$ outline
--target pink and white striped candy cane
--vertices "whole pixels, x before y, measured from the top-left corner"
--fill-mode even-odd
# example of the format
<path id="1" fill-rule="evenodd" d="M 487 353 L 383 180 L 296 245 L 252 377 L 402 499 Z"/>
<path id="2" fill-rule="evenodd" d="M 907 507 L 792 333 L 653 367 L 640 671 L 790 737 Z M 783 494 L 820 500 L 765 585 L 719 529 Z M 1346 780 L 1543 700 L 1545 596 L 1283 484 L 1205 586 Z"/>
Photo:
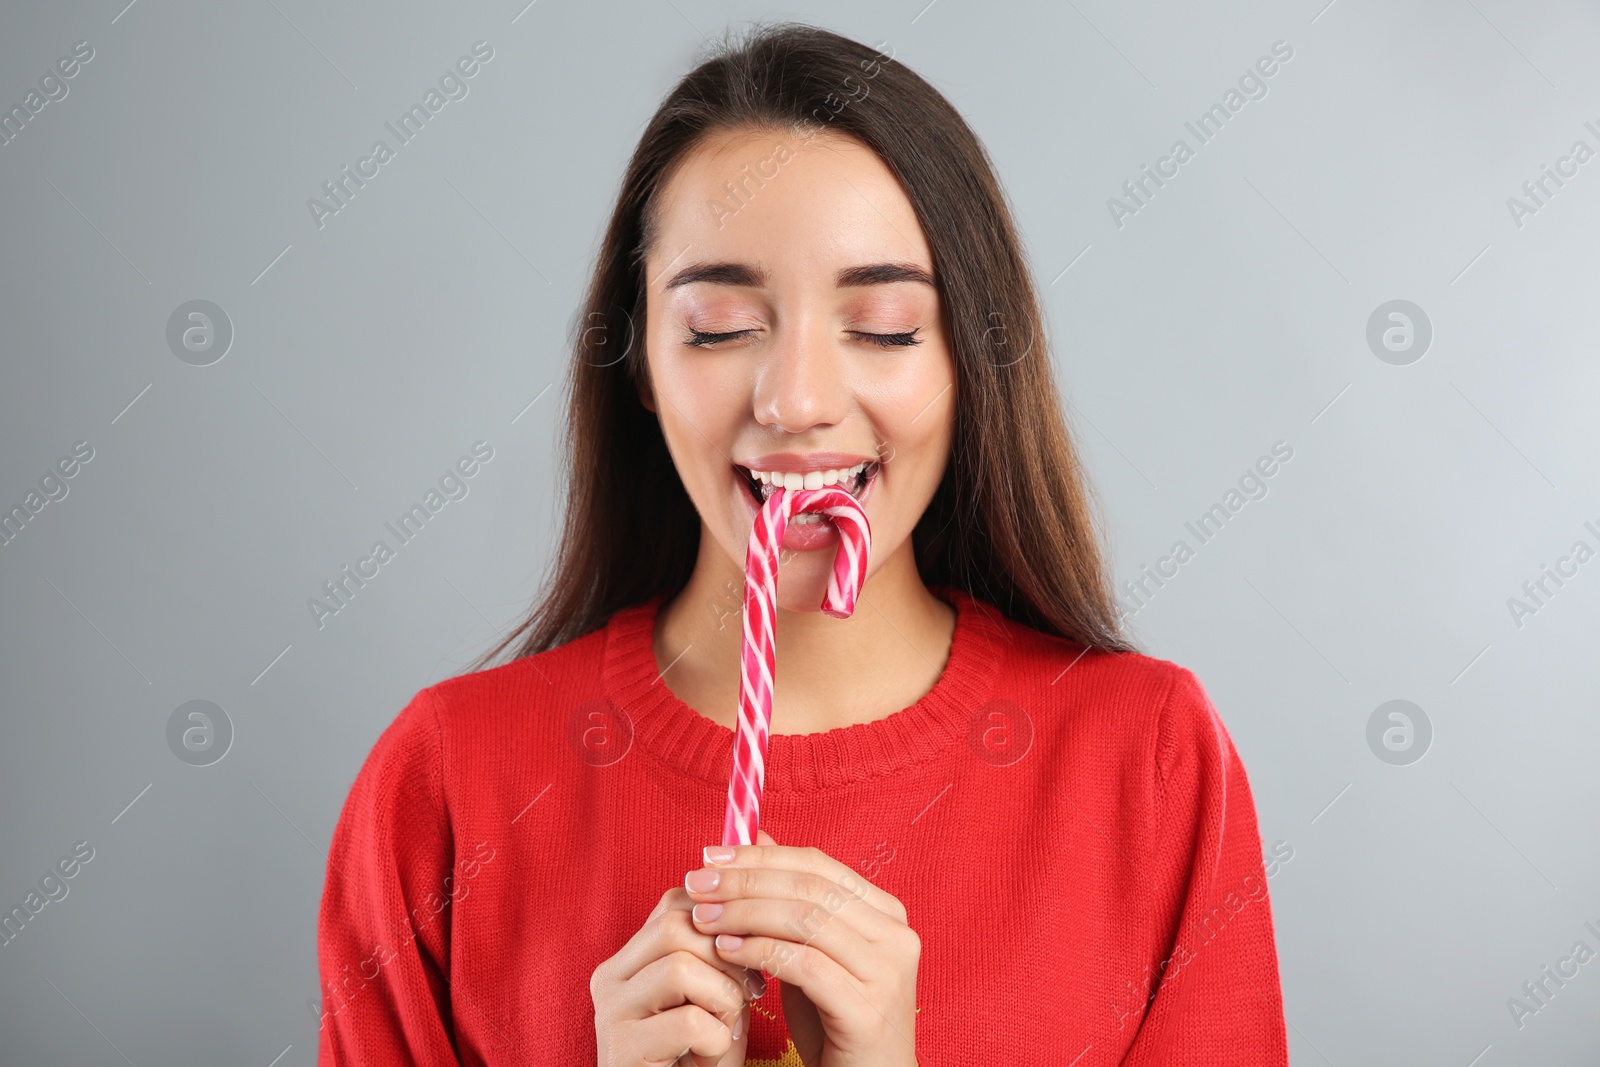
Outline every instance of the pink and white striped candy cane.
<path id="1" fill-rule="evenodd" d="M 739 711 L 722 844 L 753 844 L 756 836 L 769 733 L 775 670 L 775 639 L 776 587 L 780 550 L 789 520 L 799 513 L 820 512 L 832 518 L 840 539 L 821 610 L 834 618 L 847 618 L 853 613 L 870 561 L 870 526 L 862 507 L 850 493 L 835 486 L 812 490 L 777 489 L 758 512 L 747 548 Z"/>

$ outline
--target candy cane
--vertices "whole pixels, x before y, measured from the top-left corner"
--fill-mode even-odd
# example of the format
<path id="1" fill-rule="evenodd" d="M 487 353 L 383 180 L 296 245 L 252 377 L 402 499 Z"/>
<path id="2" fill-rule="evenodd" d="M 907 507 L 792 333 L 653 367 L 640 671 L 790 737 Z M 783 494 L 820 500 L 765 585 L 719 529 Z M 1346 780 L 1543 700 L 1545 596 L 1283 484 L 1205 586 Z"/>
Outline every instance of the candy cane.
<path id="1" fill-rule="evenodd" d="M 788 523 L 798 513 L 820 512 L 832 519 L 841 539 L 820 610 L 835 618 L 848 618 L 853 612 L 868 569 L 870 557 L 870 525 L 858 501 L 846 491 L 835 486 L 812 490 L 777 489 L 765 502 L 755 520 L 747 550 L 739 711 L 722 844 L 750 844 L 755 843 L 768 742 L 775 671 L 775 638 L 776 586 L 780 549 Z"/>

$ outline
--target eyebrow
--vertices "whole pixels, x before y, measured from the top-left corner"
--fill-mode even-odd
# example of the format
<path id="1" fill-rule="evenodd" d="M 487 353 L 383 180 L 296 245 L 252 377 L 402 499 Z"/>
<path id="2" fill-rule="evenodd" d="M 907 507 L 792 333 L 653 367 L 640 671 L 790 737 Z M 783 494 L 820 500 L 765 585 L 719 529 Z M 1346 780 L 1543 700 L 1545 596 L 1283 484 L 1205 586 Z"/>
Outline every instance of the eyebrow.
<path id="1" fill-rule="evenodd" d="M 734 262 L 721 262 L 690 265 L 678 271 L 664 284 L 666 289 L 699 282 L 760 288 L 765 288 L 769 277 L 760 267 Z M 934 278 L 929 272 L 914 264 L 902 262 L 884 262 L 840 269 L 836 275 L 836 285 L 841 288 L 866 286 L 911 281 L 937 288 Z"/>

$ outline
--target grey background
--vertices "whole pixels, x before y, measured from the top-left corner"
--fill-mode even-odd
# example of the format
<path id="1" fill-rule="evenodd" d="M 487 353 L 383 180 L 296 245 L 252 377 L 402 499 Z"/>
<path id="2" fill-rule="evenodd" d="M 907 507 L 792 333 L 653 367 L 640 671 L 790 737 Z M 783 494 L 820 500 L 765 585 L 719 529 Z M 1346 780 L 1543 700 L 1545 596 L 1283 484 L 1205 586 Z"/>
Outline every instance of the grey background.
<path id="1" fill-rule="evenodd" d="M 312 1064 L 315 1054 L 315 926 L 327 843 L 348 787 L 373 741 L 415 690 L 458 672 L 524 610 L 540 585 L 556 519 L 555 449 L 565 340 L 622 167 L 647 116 L 708 35 L 754 16 L 795 16 L 886 47 L 948 94 L 993 152 L 1046 300 L 1055 365 L 1104 510 L 1118 579 L 1134 578 L 1281 439 L 1295 454 L 1132 620 L 1148 650 L 1195 670 L 1223 715 L 1252 775 L 1264 843 L 1287 841 L 1295 855 L 1271 882 L 1294 1064 L 1594 1064 L 1600 1056 L 1600 961 L 1590 963 L 1519 1030 L 1505 1002 L 1600 923 L 1600 729 L 1595 720 L 1600 562 L 1590 561 L 1519 628 L 1506 602 L 1600 522 L 1595 411 L 1600 160 L 1591 160 L 1519 228 L 1505 202 L 1600 121 L 1594 3 L 1420 2 L 977 4 L 964 0 L 790 9 L 671 0 L 584 7 L 561 0 L 383 5 L 74 1 L 0 13 L 0 102 L 9 108 L 79 39 L 96 55 L 0 154 L 4 386 L 0 393 L 0 505 L 9 510 L 80 439 L 95 455 L 13 543 L 1 548 L 0 904 L 10 908 L 80 839 L 96 856 L 0 955 L 0 1060 L 32 1064 Z M 305 604 L 480 439 L 496 451 L 469 487 L 320 631 Z M 305 204 L 481 38 L 495 58 L 321 230 Z M 1135 176 L 1280 39 L 1295 52 L 1224 130 L 1119 229 L 1105 203 Z M 235 733 L 224 759 L 200 768 L 177 759 L 165 739 L 173 709 L 199 698 L 223 707 Z M 194 298 L 219 304 L 236 333 L 225 359 L 195 368 L 167 348 L 168 316 Z M 1425 759 L 1397 767 L 1368 749 L 1368 717 L 1393 698 L 1423 707 L 1434 733 Z M 1423 359 L 1398 367 L 1365 343 L 1368 316 L 1394 298 L 1423 307 L 1435 334 Z"/>

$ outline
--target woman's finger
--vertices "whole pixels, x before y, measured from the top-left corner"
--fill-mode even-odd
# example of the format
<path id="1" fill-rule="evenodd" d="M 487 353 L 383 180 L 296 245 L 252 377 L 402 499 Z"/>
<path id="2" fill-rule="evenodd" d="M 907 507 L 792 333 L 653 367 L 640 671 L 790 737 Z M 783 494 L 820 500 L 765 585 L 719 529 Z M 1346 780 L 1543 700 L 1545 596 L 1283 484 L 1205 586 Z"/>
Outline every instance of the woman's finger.
<path id="1" fill-rule="evenodd" d="M 825 1017 L 835 1020 L 840 1029 L 847 1031 L 873 1027 L 885 1020 L 896 1002 L 896 994 L 882 983 L 870 984 L 859 981 L 827 953 L 812 945 L 761 935 L 744 936 L 722 935 L 717 940 L 718 953 L 731 961 L 772 973 L 787 985 L 800 988 Z"/>
<path id="2" fill-rule="evenodd" d="M 688 1053 L 712 1062 L 725 1055 L 735 1044 L 731 1029 L 696 1005 L 683 1005 L 651 1016 L 637 1023 L 630 1031 L 632 1048 L 623 1051 L 624 1062 L 644 1063 L 666 1067 L 676 1063 Z"/>
<path id="3" fill-rule="evenodd" d="M 859 892 L 853 892 L 824 875 L 810 870 L 783 867 L 720 865 L 690 872 L 685 881 L 687 896 L 695 902 L 691 915 L 696 920 L 708 913 L 706 905 L 738 899 L 765 898 L 796 901 L 815 913 L 810 923 L 841 921 L 865 941 L 875 943 L 895 938 L 907 927 L 904 921 L 868 904 Z M 853 882 L 858 887 L 871 887 L 857 875 Z M 803 940 L 806 935 L 797 931 L 794 939 Z M 706 886 L 715 878 L 715 885 L 709 888 L 687 888 Z"/>
<path id="4" fill-rule="evenodd" d="M 710 963 L 687 951 L 677 950 L 652 962 L 627 981 L 617 1004 L 621 1017 L 639 1019 L 688 1003 L 694 1004 L 731 1027 L 738 1013 L 746 1004 L 748 997 L 743 987 L 726 972 L 728 961 L 719 961 L 720 965 Z M 733 965 L 739 972 L 746 969 Z"/>
<path id="5" fill-rule="evenodd" d="M 852 921 L 849 909 L 832 910 L 821 904 L 789 898 L 755 897 L 734 897 L 722 902 L 697 905 L 693 913 L 696 928 L 707 935 L 762 936 L 816 947 L 862 983 L 872 982 L 886 971 L 885 958 L 897 955 L 896 937 L 891 931 L 874 940 L 867 939 Z M 879 912 L 856 904 L 855 909 L 864 916 L 869 913 L 883 923 L 893 922 Z M 898 926 L 901 937 L 909 933 L 908 927 Z"/>
<path id="6" fill-rule="evenodd" d="M 765 991 L 759 974 L 731 964 L 717 955 L 708 935 L 695 930 L 689 913 L 693 902 L 682 887 L 676 887 L 665 892 L 652 915 L 607 963 L 613 981 L 627 981 L 650 963 L 675 951 L 687 951 L 721 970 L 753 996 L 759 996 Z"/>
<path id="7" fill-rule="evenodd" d="M 897 1062 L 914 1060 L 916 958 L 920 952 L 919 942 L 903 947 L 910 954 L 899 959 L 905 967 L 888 972 L 872 983 L 860 982 L 829 955 L 813 945 L 760 935 L 739 938 L 722 934 L 716 939 L 719 954 L 734 962 L 768 971 L 783 980 L 787 992 L 801 991 L 815 1011 L 830 1042 L 874 1048 L 880 1053 L 902 1051 L 908 1055 L 875 1056 L 876 1063 L 886 1058 Z"/>
<path id="8" fill-rule="evenodd" d="M 897 898 L 870 883 L 854 870 L 815 847 L 802 847 L 771 844 L 707 846 L 704 855 L 706 869 L 722 869 L 728 867 L 788 871 L 811 874 L 828 880 L 845 892 L 902 924 L 908 920 L 906 909 Z M 718 849 L 732 852 L 731 859 L 718 860 L 712 858 Z M 759 830 L 757 841 L 772 838 Z"/>

